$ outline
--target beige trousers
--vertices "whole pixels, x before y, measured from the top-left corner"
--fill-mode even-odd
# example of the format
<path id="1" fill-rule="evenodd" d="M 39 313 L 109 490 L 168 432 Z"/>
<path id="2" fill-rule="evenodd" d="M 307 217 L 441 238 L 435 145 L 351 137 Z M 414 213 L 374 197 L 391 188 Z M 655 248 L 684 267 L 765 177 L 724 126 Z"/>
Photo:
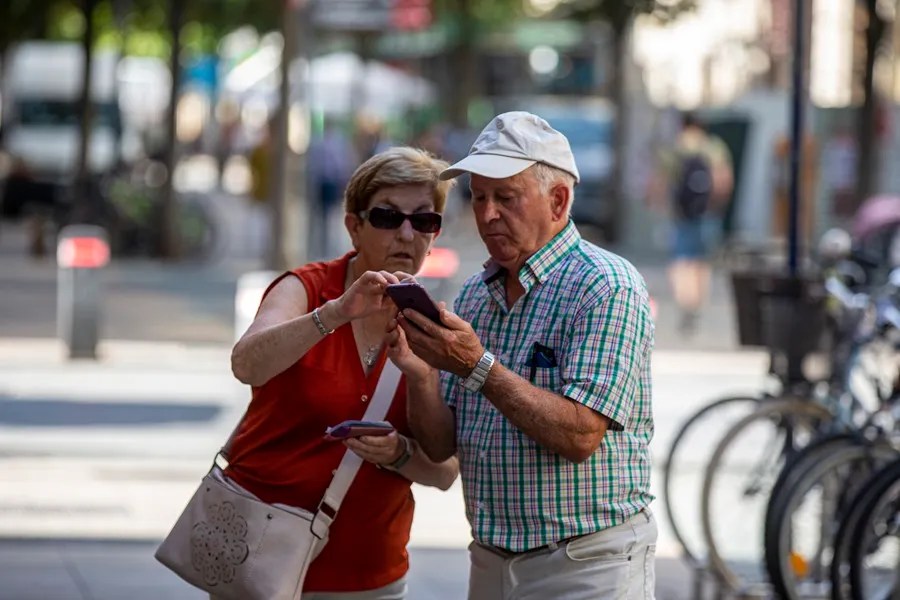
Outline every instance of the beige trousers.
<path id="1" fill-rule="evenodd" d="M 653 600 L 655 584 L 654 558 L 658 532 L 656 522 L 649 509 L 644 509 L 621 525 L 561 543 L 557 548 L 523 553 L 514 553 L 473 542 L 469 548 L 471 561 L 468 600 Z"/>

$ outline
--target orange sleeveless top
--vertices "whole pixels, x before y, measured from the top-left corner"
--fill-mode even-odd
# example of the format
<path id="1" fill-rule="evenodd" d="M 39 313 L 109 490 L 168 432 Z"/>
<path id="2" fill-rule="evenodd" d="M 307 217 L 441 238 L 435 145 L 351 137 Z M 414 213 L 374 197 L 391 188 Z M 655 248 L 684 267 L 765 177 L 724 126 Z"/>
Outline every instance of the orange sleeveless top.
<path id="1" fill-rule="evenodd" d="M 345 420 L 363 418 L 387 357 L 384 352 L 367 378 L 360 361 L 350 324 L 346 324 L 314 345 L 298 362 L 253 391 L 246 417 L 232 444 L 227 475 L 266 502 L 285 503 L 312 511 L 316 509 L 346 449 L 342 443 L 322 439 L 326 428 Z M 344 592 L 376 589 L 399 579 L 408 571 L 407 547 L 414 507 L 410 481 L 399 475 L 364 461 L 351 486 L 330 529 L 330 539 L 318 558 L 310 566 L 303 591 Z M 310 264 L 284 274 L 265 291 L 286 276 L 297 276 L 306 288 L 309 310 L 341 296 L 351 254 L 331 262 Z M 406 382 L 402 379 L 386 417 L 400 433 L 410 435 L 406 417 Z"/>

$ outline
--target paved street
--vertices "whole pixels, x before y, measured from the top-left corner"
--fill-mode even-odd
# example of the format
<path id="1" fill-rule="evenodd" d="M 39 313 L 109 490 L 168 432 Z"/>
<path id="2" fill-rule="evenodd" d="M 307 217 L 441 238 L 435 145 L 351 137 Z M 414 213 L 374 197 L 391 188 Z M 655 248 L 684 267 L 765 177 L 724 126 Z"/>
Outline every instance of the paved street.
<path id="1" fill-rule="evenodd" d="M 68 361 L 55 333 L 55 265 L 25 258 L 22 230 L 5 226 L 0 233 L 0 600 L 195 598 L 200 597 L 152 560 L 152 550 L 179 513 L 214 453 L 241 413 L 248 398 L 247 389 L 230 377 L 228 356 L 234 333 L 234 285 L 240 273 L 260 267 L 257 250 L 264 245 L 243 231 L 247 218 L 237 198 L 224 198 L 220 216 L 229 240 L 221 258 L 211 265 L 167 266 L 145 261 L 115 262 L 105 272 L 105 334 L 98 361 Z M 762 386 L 765 363 L 760 353 L 736 352 L 726 282 L 720 278 L 715 281 L 713 304 L 698 338 L 684 341 L 675 330 L 671 301 L 667 299 L 663 264 L 656 258 L 634 258 L 660 307 L 653 369 L 657 431 L 653 446 L 655 488 L 660 484 L 658 470 L 673 434 L 686 415 L 705 401 L 727 392 L 750 392 Z M 464 596 L 469 535 L 458 484 L 446 494 L 416 486 L 417 510 L 412 542 L 411 600 L 456 599 Z M 690 580 L 658 503 L 653 507 L 660 521 L 658 597 L 665 600 L 690 599 Z M 460 274 L 441 290 L 450 299 L 462 275 L 476 271 L 484 252 L 465 217 L 449 224 L 440 243 L 460 252 Z"/>

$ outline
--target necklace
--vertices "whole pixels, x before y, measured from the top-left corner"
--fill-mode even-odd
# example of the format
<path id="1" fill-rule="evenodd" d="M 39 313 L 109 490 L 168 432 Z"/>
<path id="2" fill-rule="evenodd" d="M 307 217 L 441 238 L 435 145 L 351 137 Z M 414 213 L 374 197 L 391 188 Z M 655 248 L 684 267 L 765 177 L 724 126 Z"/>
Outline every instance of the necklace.
<path id="1" fill-rule="evenodd" d="M 369 345 L 363 357 L 363 361 L 366 367 L 367 368 L 371 368 L 377 360 L 380 354 L 381 343 L 380 340 L 377 344 Z M 345 280 L 345 291 L 352 283 L 354 274 L 352 265 L 356 261 L 356 257 L 353 257 L 349 263 Z M 367 343 L 365 327 L 361 325 L 360 328 L 360 332 L 366 344 Z"/>
<path id="2" fill-rule="evenodd" d="M 380 353 L 380 344 L 370 346 L 364 356 L 364 362 L 367 367 L 372 367 L 375 363 Z"/>
<path id="3" fill-rule="evenodd" d="M 367 349 L 363 356 L 363 361 L 366 367 L 367 368 L 371 368 L 377 361 L 379 357 L 382 344 L 382 340 L 378 339 L 374 344 L 370 343 L 369 333 L 366 329 L 365 323 L 360 323 L 360 331 L 361 341 L 366 345 Z"/>

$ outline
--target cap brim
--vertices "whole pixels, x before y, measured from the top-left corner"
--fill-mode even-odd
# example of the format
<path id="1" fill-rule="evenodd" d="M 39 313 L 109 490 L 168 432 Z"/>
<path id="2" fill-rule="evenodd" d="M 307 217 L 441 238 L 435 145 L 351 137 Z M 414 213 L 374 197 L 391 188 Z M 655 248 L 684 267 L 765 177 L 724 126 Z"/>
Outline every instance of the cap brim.
<path id="1" fill-rule="evenodd" d="M 494 179 L 500 179 L 513 176 L 536 164 L 536 161 L 493 154 L 472 154 L 464 158 L 440 173 L 439 178 L 445 180 L 454 178 L 465 173 L 471 173 Z"/>

